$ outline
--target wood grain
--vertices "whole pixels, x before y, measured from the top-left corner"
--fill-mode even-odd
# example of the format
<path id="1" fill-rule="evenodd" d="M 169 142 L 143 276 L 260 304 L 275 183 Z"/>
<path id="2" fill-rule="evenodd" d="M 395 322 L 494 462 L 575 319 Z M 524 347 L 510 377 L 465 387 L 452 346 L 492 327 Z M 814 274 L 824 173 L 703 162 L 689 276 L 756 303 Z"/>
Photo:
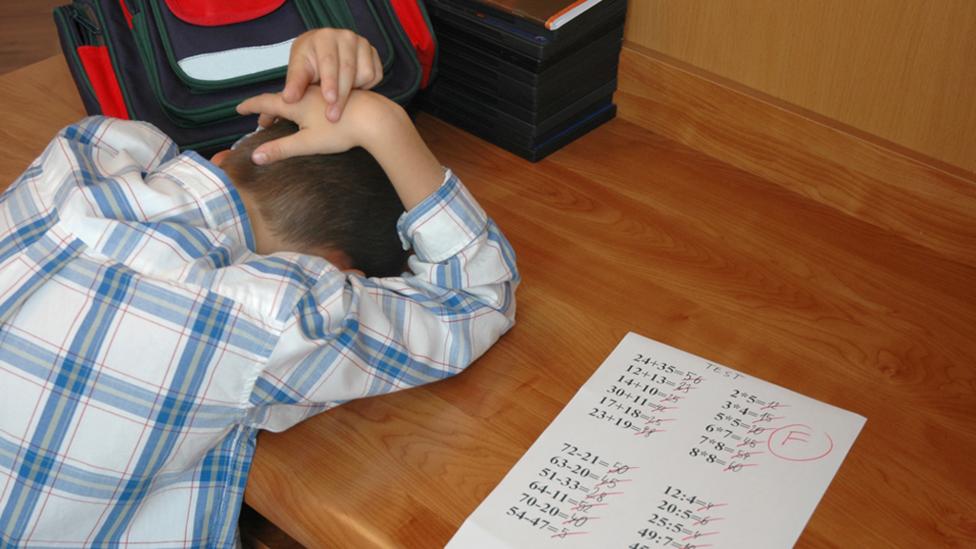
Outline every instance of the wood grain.
<path id="1" fill-rule="evenodd" d="M 621 94 L 622 116 L 538 164 L 530 164 L 423 114 L 418 126 L 442 161 L 456 170 L 513 242 L 524 279 L 519 291 L 518 325 L 464 374 L 443 382 L 396 394 L 349 403 L 282 433 L 261 434 L 245 497 L 250 505 L 308 547 L 441 547 L 627 332 L 636 332 L 866 416 L 867 423 L 796 547 L 972 547 L 976 540 L 976 366 L 976 266 L 964 259 L 974 234 L 966 224 L 929 238 L 932 208 L 958 215 L 960 196 L 941 187 L 918 193 L 926 214 L 912 216 L 901 187 L 866 173 L 853 178 L 842 163 L 817 164 L 811 157 L 784 170 L 820 183 L 821 192 L 805 192 L 787 175 L 742 168 L 730 160 L 736 148 L 715 148 L 722 160 L 643 127 L 635 110 L 664 107 Z M 47 87 L 69 86 L 63 63 L 55 60 L 0 78 L 0 107 L 9 123 L 3 138 L 22 140 L 0 162 L 5 181 L 29 163 L 56 129 L 81 115 L 80 104 L 29 102 Z M 854 180 L 863 198 L 862 208 L 822 196 Z M 887 224 L 868 214 L 876 202 L 885 205 Z M 704 131 L 702 125 L 684 125 L 682 132 Z M 752 144 L 752 134 L 743 130 L 743 143 Z M 958 180 L 943 174 L 951 191 Z"/>
<path id="2" fill-rule="evenodd" d="M 631 0 L 626 38 L 634 43 L 685 62 L 967 170 L 976 171 L 976 65 L 976 2 L 965 0 L 857 0 L 755 0 L 713 1 Z"/>
<path id="3" fill-rule="evenodd" d="M 704 152 L 825 205 L 878 226 L 953 259 L 971 264 L 976 263 L 976 179 L 961 173 L 953 173 L 901 151 L 885 147 L 883 142 L 835 123 L 727 83 L 654 52 L 627 47 L 623 50 L 619 77 L 621 90 L 616 97 L 622 116 L 654 132 Z"/>
<path id="4" fill-rule="evenodd" d="M 303 546 L 291 538 L 272 523 L 244 504 L 240 514 L 239 526 L 242 549 L 302 549 Z"/>
<path id="5" fill-rule="evenodd" d="M 0 141 L 4 151 L 0 158 L 0 184 L 4 187 L 14 180 L 43 149 L 59 129 L 84 116 L 85 112 L 63 57 L 59 55 L 22 69 L 14 71 L 0 77 L 0 110 L 3 114 L 0 126 Z"/>
<path id="6" fill-rule="evenodd" d="M 342 526 L 321 521 L 322 534 L 298 539 L 331 546 L 434 547 L 446 541 L 443 523 L 459 524 L 539 433 L 627 330 L 633 330 L 867 416 L 868 425 L 797 546 L 802 547 L 874 547 L 965 546 L 976 539 L 973 517 L 976 470 L 967 457 L 976 447 L 973 324 L 976 319 L 976 301 L 971 286 L 975 270 L 907 239 L 651 133 L 620 119 L 538 165 L 528 165 L 438 122 L 422 118 L 421 127 L 440 156 L 466 179 L 515 244 L 526 283 L 520 290 L 519 326 L 465 375 L 430 388 L 348 405 L 281 435 L 264 435 L 248 489 L 249 502 L 274 498 L 266 508 L 288 513 L 266 474 L 295 470 L 286 463 L 315 463 L 342 470 L 302 474 L 316 500 L 339 501 L 345 513 L 366 515 L 392 492 L 411 495 L 407 508 L 399 508 L 404 498 L 395 494 L 393 507 L 367 519 L 374 537 L 356 538 Z M 328 437 L 341 442 L 321 458 L 301 447 Z M 916 494 L 934 492 L 940 495 L 920 502 Z M 414 523 L 432 511 L 439 516 Z M 355 426 L 357 439 L 345 436 Z"/>
<path id="7" fill-rule="evenodd" d="M 4 0 L 0 5 L 0 75 L 33 63 L 40 61 L 60 52 L 56 29 L 53 22 L 52 9 L 57 6 L 69 3 L 68 0 Z"/>

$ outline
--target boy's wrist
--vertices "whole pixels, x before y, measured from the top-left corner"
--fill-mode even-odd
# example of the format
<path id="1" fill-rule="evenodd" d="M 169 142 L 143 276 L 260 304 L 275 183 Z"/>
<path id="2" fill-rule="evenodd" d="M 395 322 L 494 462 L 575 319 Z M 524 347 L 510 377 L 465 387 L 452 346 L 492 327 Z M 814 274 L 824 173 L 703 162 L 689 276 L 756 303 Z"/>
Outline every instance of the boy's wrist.
<path id="1" fill-rule="evenodd" d="M 360 145 L 374 157 L 384 170 L 394 187 L 406 210 L 410 210 L 439 188 L 443 180 L 444 172 L 439 162 L 423 141 L 409 116 L 403 108 L 387 98 L 375 95 L 368 111 L 369 119 L 359 125 L 361 130 Z"/>
<path id="2" fill-rule="evenodd" d="M 394 142 L 397 136 L 413 128 L 412 122 L 402 107 L 384 96 L 370 92 L 362 92 L 368 96 L 368 103 L 358 122 L 359 129 L 358 136 L 359 145 L 368 151 L 375 157 L 380 154 Z"/>

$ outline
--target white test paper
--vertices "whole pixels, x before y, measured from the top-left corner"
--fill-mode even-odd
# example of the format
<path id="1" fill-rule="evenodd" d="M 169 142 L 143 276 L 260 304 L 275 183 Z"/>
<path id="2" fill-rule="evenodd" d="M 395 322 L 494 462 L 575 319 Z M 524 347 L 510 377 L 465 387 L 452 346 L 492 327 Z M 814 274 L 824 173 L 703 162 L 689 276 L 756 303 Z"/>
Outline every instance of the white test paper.
<path id="1" fill-rule="evenodd" d="M 807 397 L 630 332 L 446 545 L 450 549 L 512 548 L 626 548 L 630 549 L 787 548 L 795 543 L 865 422 L 863 417 Z"/>

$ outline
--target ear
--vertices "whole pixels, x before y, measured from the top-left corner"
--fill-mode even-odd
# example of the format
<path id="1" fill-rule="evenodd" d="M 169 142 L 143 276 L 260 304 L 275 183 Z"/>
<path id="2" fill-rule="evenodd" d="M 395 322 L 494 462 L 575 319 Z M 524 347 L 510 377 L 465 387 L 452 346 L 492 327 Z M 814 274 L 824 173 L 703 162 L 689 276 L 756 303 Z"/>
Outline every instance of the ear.
<path id="1" fill-rule="evenodd" d="M 222 166 L 223 162 L 230 153 L 231 152 L 228 148 L 224 150 L 220 151 L 213 155 L 211 159 L 212 163 L 218 166 Z"/>

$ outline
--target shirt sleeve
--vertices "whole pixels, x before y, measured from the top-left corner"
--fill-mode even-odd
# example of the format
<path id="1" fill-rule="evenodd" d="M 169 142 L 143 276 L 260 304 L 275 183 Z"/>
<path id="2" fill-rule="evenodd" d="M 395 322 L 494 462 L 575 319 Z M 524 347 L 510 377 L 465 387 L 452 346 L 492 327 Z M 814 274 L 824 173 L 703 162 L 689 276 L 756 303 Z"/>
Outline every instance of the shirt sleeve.
<path id="1" fill-rule="evenodd" d="M 160 131 L 148 123 L 122 120 L 101 116 L 90 116 L 60 130 L 43 152 L 20 177 L 9 186 L 4 195 L 12 195 L 23 187 L 30 185 L 29 209 L 22 212 L 26 215 L 42 215 L 58 209 L 68 197 L 70 188 L 109 181 L 116 176 L 150 171 L 178 153 L 176 145 Z M 101 206 L 119 200 L 107 199 Z"/>
<path id="2" fill-rule="evenodd" d="M 410 259 L 411 274 L 401 277 L 368 279 L 335 271 L 324 275 L 298 304 L 265 369 L 260 373 L 251 396 L 253 425 L 272 430 L 283 430 L 311 415 L 349 400 L 394 391 L 436 381 L 459 373 L 483 353 L 514 323 L 515 306 L 514 293 L 519 280 L 512 247 L 453 173 L 448 172 L 440 189 L 401 217 L 397 227 L 404 244 L 416 252 Z"/>
<path id="3" fill-rule="evenodd" d="M 61 130 L 55 140 L 80 156 L 90 158 L 102 175 L 113 175 L 118 172 L 123 172 L 137 166 L 144 172 L 151 171 L 178 154 L 178 148 L 173 141 L 157 128 L 146 122 L 119 119 L 102 116 L 90 116 Z"/>

